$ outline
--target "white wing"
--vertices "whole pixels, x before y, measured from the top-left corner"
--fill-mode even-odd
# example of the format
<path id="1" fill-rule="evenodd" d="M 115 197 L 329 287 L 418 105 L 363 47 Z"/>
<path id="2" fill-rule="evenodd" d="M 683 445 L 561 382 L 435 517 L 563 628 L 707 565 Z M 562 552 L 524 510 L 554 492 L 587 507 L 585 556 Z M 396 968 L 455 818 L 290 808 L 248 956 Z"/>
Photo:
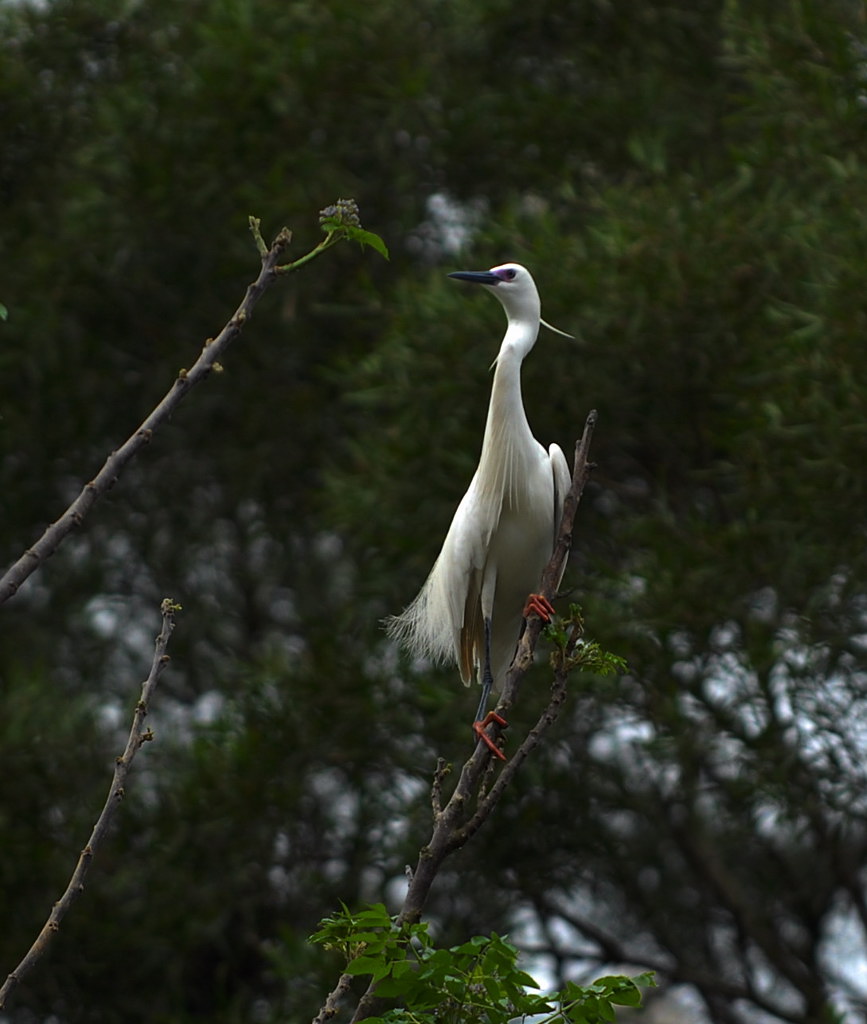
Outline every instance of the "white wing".
<path id="1" fill-rule="evenodd" d="M 565 499 L 572 483 L 571 473 L 565 456 L 560 446 L 552 442 L 548 450 L 554 481 L 554 513 L 552 551 L 557 539 L 560 527 Z M 562 570 L 565 571 L 565 562 Z"/>
<path id="2" fill-rule="evenodd" d="M 484 628 L 479 609 L 479 599 L 486 556 L 499 511 L 491 508 L 480 492 L 477 472 L 457 509 L 437 560 L 419 594 L 401 614 L 386 620 L 387 634 L 415 655 L 428 657 L 435 661 L 455 661 L 459 665 L 463 682 L 468 685 L 473 679 L 475 643 L 483 643 Z"/>

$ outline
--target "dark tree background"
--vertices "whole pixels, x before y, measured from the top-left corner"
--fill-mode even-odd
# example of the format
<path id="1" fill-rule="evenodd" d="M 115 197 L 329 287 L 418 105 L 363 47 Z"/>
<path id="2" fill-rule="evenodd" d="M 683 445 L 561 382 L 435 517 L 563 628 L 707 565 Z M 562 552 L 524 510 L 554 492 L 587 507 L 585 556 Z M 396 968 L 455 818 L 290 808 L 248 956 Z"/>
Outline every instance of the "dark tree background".
<path id="1" fill-rule="evenodd" d="M 11 562 L 61 510 L 232 311 L 258 266 L 245 218 L 260 215 L 268 236 L 288 222 L 300 253 L 320 236 L 315 213 L 338 196 L 354 196 L 367 226 L 387 239 L 391 262 L 345 245 L 269 294 L 224 366 L 186 405 L 72 540 L 4 608 L 0 663 L 0 950 L 4 977 L 25 951 L 64 884 L 104 797 L 167 594 L 184 606 L 152 719 L 157 738 L 139 757 L 116 830 L 48 958 L 17 992 L 8 1021 L 302 1021 L 316 1012 L 337 968 L 304 940 L 338 901 L 392 900 L 429 824 L 428 785 L 437 755 L 463 760 L 474 701 L 452 673 L 402 664 L 377 624 L 416 594 L 476 463 L 502 317 L 495 304 L 445 280 L 446 271 L 515 259 L 532 267 L 549 321 L 580 336 L 577 344 L 544 333 L 525 367 L 525 403 L 538 438 L 571 446 L 591 406 L 601 413 L 593 452 L 599 467 L 582 506 L 567 586 L 584 608 L 591 636 L 629 660 L 625 678 L 575 680 L 567 715 L 486 828 L 441 876 L 429 913 L 443 942 L 498 929 L 531 950 L 530 968 L 551 979 L 648 965 L 700 1022 L 859 1020 L 867 1004 L 867 722 L 865 536 L 867 493 L 867 25 L 861 0 L 415 0 L 58 1 L 0 4 L 0 297 L 10 315 L 0 326 L 0 551 Z M 516 734 L 546 699 L 543 663 L 512 721 Z"/>

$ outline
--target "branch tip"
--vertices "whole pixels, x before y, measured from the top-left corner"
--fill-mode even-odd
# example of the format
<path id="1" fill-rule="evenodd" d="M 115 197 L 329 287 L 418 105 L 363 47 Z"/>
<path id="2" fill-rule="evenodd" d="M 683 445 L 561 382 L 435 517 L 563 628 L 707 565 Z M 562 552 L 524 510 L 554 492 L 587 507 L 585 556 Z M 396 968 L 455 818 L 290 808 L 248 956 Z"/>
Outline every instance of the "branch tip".
<path id="1" fill-rule="evenodd" d="M 249 228 L 253 236 L 255 245 L 260 256 L 263 260 L 268 254 L 268 248 L 263 239 L 260 228 L 261 224 L 261 220 L 251 215 L 248 219 Z"/>

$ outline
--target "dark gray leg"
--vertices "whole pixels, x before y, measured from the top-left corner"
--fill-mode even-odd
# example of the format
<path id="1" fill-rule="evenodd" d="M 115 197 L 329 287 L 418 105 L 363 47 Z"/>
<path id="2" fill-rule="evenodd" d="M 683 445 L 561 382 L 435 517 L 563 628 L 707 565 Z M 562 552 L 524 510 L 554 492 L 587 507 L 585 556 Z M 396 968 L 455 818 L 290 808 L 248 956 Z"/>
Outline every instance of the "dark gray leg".
<path id="1" fill-rule="evenodd" d="M 477 713 L 476 711 L 475 721 L 481 721 L 485 716 L 486 708 L 493 684 L 493 680 L 491 668 L 490 647 L 490 636 L 491 630 L 490 621 L 487 617 L 484 624 L 485 630 L 485 647 L 483 668 L 482 675 L 482 691 Z"/>

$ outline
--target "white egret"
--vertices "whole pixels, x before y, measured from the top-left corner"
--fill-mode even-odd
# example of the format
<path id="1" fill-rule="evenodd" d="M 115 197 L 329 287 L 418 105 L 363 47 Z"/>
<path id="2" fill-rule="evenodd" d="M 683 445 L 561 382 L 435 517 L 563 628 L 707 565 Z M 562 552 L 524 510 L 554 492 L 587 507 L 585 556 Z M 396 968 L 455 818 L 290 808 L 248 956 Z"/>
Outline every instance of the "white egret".
<path id="1" fill-rule="evenodd" d="M 533 436 L 523 406 L 520 375 L 522 362 L 534 346 L 542 321 L 539 295 L 531 274 L 522 266 L 510 262 L 483 272 L 456 272 L 448 276 L 486 286 L 501 302 L 509 322 L 497 356 L 487 420 L 478 468 L 455 514 L 440 553 L 421 591 L 403 613 L 386 621 L 388 634 L 414 654 L 457 663 L 463 682 L 468 686 L 475 674 L 483 688 L 473 730 L 500 759 L 505 757 L 484 731 L 491 720 L 506 724 L 500 716 L 485 711 L 492 685 L 499 689 L 513 658 L 524 618 L 533 611 L 548 620 L 554 608 L 535 591 L 553 550 L 565 498 L 572 479 L 562 448 L 553 443 L 547 451 Z"/>

